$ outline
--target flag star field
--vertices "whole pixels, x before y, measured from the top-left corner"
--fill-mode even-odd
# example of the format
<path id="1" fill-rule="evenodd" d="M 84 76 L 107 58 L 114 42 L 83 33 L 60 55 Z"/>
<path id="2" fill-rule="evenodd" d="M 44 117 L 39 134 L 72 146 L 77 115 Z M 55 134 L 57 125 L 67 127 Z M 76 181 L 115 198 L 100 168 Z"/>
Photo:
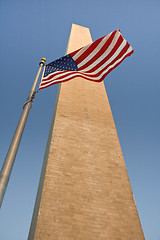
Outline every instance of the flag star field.
<path id="1" fill-rule="evenodd" d="M 58 71 L 78 71 L 78 68 L 76 63 L 69 54 L 65 56 L 46 65 L 45 69 L 44 76 L 45 77 L 51 73 Z"/>

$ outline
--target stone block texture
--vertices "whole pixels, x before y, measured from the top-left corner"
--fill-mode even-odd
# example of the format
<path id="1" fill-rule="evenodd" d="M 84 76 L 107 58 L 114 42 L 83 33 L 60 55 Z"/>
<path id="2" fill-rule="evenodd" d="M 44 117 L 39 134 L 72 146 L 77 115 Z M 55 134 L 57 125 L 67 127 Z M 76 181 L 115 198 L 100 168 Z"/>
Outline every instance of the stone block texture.
<path id="1" fill-rule="evenodd" d="M 144 239 L 143 232 L 132 192 L 116 129 L 106 92 L 105 87 L 103 82 L 97 83 L 85 80 L 81 78 L 76 78 L 61 85 L 54 125 L 51 129 L 50 138 L 48 149 L 46 170 L 44 176 L 44 181 L 36 222 L 32 223 L 31 230 L 32 232 L 32 225 L 36 225 L 33 239 L 40 240 L 117 240 L 139 240 Z M 67 49 L 67 53 L 75 50 L 87 44 L 92 42 L 91 36 L 88 28 L 73 24 Z"/>

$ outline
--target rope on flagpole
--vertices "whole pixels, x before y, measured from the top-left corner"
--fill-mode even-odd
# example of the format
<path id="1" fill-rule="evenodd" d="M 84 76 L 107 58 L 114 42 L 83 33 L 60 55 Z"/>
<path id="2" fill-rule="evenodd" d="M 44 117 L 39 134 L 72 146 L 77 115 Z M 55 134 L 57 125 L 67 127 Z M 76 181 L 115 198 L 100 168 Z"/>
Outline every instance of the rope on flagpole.
<path id="1" fill-rule="evenodd" d="M 30 101 L 32 104 L 34 97 L 35 99 L 35 96 L 38 91 L 35 91 L 31 97 L 32 98 L 28 100 L 24 103 L 23 108 L 23 110 L 27 103 L 28 104 Z"/>

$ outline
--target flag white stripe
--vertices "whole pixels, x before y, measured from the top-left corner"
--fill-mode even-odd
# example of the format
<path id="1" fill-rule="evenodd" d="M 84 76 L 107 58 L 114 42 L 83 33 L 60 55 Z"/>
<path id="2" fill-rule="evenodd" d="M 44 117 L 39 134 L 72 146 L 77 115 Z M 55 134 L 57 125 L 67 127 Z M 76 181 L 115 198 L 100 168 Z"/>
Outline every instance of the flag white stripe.
<path id="1" fill-rule="evenodd" d="M 113 64 L 111 65 L 103 72 L 97 77 L 91 77 L 93 76 L 89 77 L 88 74 L 87 72 L 87 74 L 75 71 L 75 72 L 72 73 L 74 74 L 70 74 L 70 75 L 63 78 L 63 81 L 67 80 L 73 77 L 83 76 L 90 80 L 98 81 L 99 80 L 112 68 L 114 68 L 114 66 L 116 66 L 119 62 L 123 60 L 124 57 L 125 59 L 125 56 L 131 52 L 133 51 L 131 50 L 133 50 L 131 46 L 130 46 L 125 54 L 120 58 Z M 61 79 L 56 79 L 60 77 L 61 77 L 62 74 L 58 74 L 58 76 L 55 76 L 53 80 L 52 81 L 50 80 L 46 81 L 44 86 L 43 84 L 41 87 L 46 87 L 52 84 L 53 83 L 55 83 L 61 81 Z M 68 73 L 67 71 L 66 74 Z"/>
<path id="2" fill-rule="evenodd" d="M 90 70 L 98 64 L 106 57 L 108 56 L 113 49 L 117 42 L 120 36 L 115 40 L 113 39 L 112 43 L 110 45 L 107 49 L 100 57 L 87 67 L 81 70 L 81 72 L 82 72 L 86 71 L 85 72 Z M 80 67 L 78 63 L 78 66 L 77 64 L 78 68 Z M 108 60 L 106 63 L 107 66 L 108 62 Z M 120 45 L 118 49 L 122 46 Z"/>
<path id="3" fill-rule="evenodd" d="M 122 43 L 117 50 L 112 56 L 112 57 L 109 58 L 108 61 L 107 61 L 92 73 L 97 74 L 100 70 L 104 68 L 108 65 L 116 58 L 126 45 L 127 43 L 126 39 L 125 41 L 124 39 Z M 104 57 L 106 57 L 109 53 L 105 56 L 104 55 L 102 59 L 100 56 L 99 61 L 97 58 L 97 61 L 93 62 L 91 65 L 84 69 L 79 72 L 87 72 L 87 71 L 92 69 L 94 67 L 104 59 Z M 91 73 L 86 73 L 89 75 L 91 75 Z M 79 65 L 78 66 L 79 68 Z"/>
<path id="4" fill-rule="evenodd" d="M 107 41 L 109 37 L 108 35 L 105 37 L 104 37 L 94 50 L 81 62 L 77 65 L 80 67 L 81 67 L 94 57 L 101 49 L 105 44 Z M 120 32 L 118 31 L 117 31 L 112 41 L 112 42 L 116 40 L 115 39 L 119 37 L 120 36 Z M 74 57 L 72 58 L 76 61 L 74 58 Z"/>
<path id="5" fill-rule="evenodd" d="M 90 45 L 93 43 L 89 44 L 84 47 L 77 52 L 72 58 L 75 59 L 79 58 L 90 46 Z"/>
<path id="6" fill-rule="evenodd" d="M 75 61 L 88 49 L 91 45 L 93 43 L 89 44 L 85 47 L 81 49 L 73 56 L 72 57 L 74 60 Z M 107 38 L 108 39 L 112 33 L 112 32 L 105 37 L 102 39 Z"/>

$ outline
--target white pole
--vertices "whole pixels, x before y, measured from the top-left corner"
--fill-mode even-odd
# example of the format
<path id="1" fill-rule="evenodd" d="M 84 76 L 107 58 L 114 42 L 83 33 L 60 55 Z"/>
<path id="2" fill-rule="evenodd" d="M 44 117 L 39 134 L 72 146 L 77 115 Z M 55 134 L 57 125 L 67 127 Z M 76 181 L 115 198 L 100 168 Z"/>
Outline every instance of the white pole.
<path id="1" fill-rule="evenodd" d="M 29 112 L 32 106 L 33 99 L 34 99 L 39 78 L 43 67 L 46 61 L 46 59 L 44 58 L 42 58 L 40 64 L 39 63 L 39 68 L 33 84 L 31 89 L 27 100 L 23 107 L 23 111 L 20 118 L 15 132 L 7 154 L 0 173 L 0 208 L 2 204 L 2 203 L 5 193 L 7 186 L 11 173 L 12 169 L 15 159 L 16 155 L 21 139 L 23 132 L 27 119 Z"/>

